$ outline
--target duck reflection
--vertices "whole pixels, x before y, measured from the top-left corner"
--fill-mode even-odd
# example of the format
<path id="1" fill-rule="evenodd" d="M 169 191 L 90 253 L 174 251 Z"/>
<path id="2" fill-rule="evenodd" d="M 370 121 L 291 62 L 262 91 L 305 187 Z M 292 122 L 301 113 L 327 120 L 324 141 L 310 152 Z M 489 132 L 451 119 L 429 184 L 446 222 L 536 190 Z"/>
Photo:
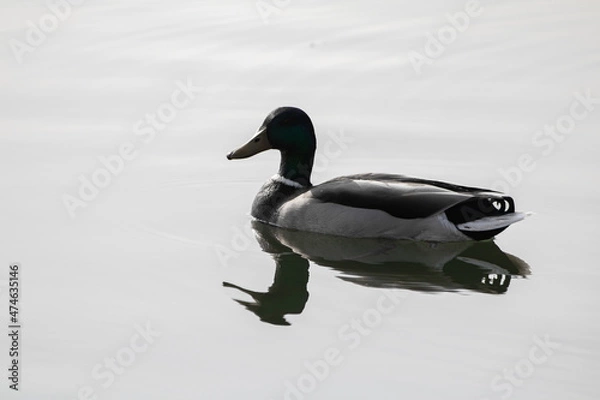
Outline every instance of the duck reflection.
<path id="1" fill-rule="evenodd" d="M 355 239 L 282 229 L 254 221 L 252 226 L 262 250 L 273 255 L 276 265 L 275 280 L 267 292 L 255 292 L 227 282 L 222 283 L 225 287 L 234 288 L 252 297 L 252 301 L 235 300 L 259 317 L 262 321 L 277 325 L 289 325 L 285 318 L 286 314 L 299 314 L 303 311 L 309 296 L 307 288 L 309 277 L 309 260 L 317 264 L 331 268 L 339 272 L 339 277 L 345 281 L 374 288 L 396 288 L 424 292 L 451 292 L 465 290 L 487 293 L 500 294 L 506 292 L 513 276 L 527 276 L 530 272 L 529 266 L 522 260 L 504 252 L 492 241 L 478 242 L 435 243 L 381 239 Z"/>

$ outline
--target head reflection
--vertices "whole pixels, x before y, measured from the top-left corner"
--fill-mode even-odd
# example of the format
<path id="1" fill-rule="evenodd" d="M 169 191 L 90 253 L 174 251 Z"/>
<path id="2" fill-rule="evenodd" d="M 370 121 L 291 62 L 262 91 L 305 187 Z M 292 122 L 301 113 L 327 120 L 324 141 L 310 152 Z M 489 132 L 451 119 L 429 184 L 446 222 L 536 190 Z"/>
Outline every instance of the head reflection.
<path id="1" fill-rule="evenodd" d="M 503 252 L 493 241 L 481 242 L 436 243 L 379 239 L 354 239 L 288 230 L 253 222 L 253 228 L 261 248 L 272 255 L 276 265 L 275 280 L 267 292 L 258 292 L 246 289 L 228 282 L 222 283 L 226 287 L 233 288 L 251 297 L 251 301 L 235 300 L 265 322 L 278 325 L 289 325 L 284 316 L 290 314 L 299 314 L 303 311 L 309 296 L 307 289 L 309 261 L 334 269 L 344 281 L 375 288 L 394 288 L 425 292 L 451 292 L 465 290 L 496 294 L 506 293 L 513 276 L 524 276 L 529 274 L 529 266 L 519 258 Z"/>
<path id="2" fill-rule="evenodd" d="M 287 314 L 299 314 L 303 311 L 309 296 L 307 289 L 309 274 L 308 270 L 309 266 L 309 262 L 296 254 L 275 254 L 273 257 L 276 264 L 276 270 L 273 284 L 270 286 L 267 292 L 255 292 L 227 282 L 222 283 L 225 287 L 234 288 L 252 297 L 253 302 L 249 301 L 235 300 L 259 317 L 261 321 L 277 325 L 290 325 L 283 317 Z"/>

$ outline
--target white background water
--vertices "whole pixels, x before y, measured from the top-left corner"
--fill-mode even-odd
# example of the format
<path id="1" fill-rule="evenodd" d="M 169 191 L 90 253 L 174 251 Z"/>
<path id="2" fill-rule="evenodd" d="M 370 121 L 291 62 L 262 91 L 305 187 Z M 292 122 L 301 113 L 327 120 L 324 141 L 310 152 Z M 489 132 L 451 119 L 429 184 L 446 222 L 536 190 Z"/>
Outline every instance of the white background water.
<path id="1" fill-rule="evenodd" d="M 481 1 L 481 13 L 418 75 L 408 59 L 409 51 L 423 52 L 428 35 L 449 24 L 445 16 L 465 10 L 465 1 L 281 1 L 266 24 L 253 0 L 203 1 L 88 1 L 71 9 L 70 15 L 19 59 L 11 49 L 15 39 L 26 44 L 27 31 L 50 13 L 44 1 L 5 0 L 0 7 L 0 102 L 1 266 L 7 280 L 9 262 L 22 263 L 22 378 L 20 394 L 9 391 L 6 378 L 0 379 L 2 398 L 77 400 L 80 387 L 91 386 L 99 399 L 283 399 L 287 382 L 295 383 L 332 346 L 340 349 L 344 360 L 304 398 L 449 399 L 597 399 L 599 394 L 600 330 L 598 323 L 598 159 L 600 103 L 590 108 L 568 135 L 533 143 L 537 131 L 569 114 L 576 92 L 600 98 L 600 6 L 595 1 Z M 276 170 L 279 155 L 267 152 L 247 161 L 227 162 L 225 154 L 248 139 L 269 111 L 284 104 L 301 107 L 312 117 L 320 144 L 313 182 L 356 172 L 391 172 L 488 188 L 503 181 L 519 208 L 536 214 L 501 234 L 496 242 L 503 250 L 524 259 L 532 268 L 527 279 L 514 279 L 505 295 L 491 295 L 467 291 L 432 294 L 398 290 L 407 299 L 352 351 L 337 331 L 377 303 L 383 291 L 342 281 L 334 270 L 314 264 L 310 266 L 309 299 L 303 313 L 286 317 L 292 326 L 267 325 L 232 300 L 241 295 L 221 286 L 224 279 L 263 292 L 272 284 L 275 264 L 252 237 L 240 238 L 256 191 Z M 113 156 L 126 141 L 135 145 L 136 157 L 72 219 L 63 203 L 63 195 L 77 196 L 80 175 L 90 178 L 102 165 L 97 157 Z M 92 369 L 128 346 L 137 325 L 148 323 L 162 335 L 106 388 L 92 376 Z M 178 81 L 203 88 L 149 144 L 133 132 L 138 122 L 170 100 Z M 509 391 L 503 374 L 528 358 L 536 337 L 547 337 L 561 346 Z M 536 166 L 516 174 L 519 158 L 528 153 Z M 2 334 L 1 370 L 8 368 L 8 338 Z M 341 132 L 349 139 L 345 147 L 330 141 Z M 7 287 L 0 286 L 0 302 L 8 304 Z M 8 325 L 8 313 L 0 312 L 0 323 Z M 221 256 L 223 247 L 234 252 L 228 259 Z"/>

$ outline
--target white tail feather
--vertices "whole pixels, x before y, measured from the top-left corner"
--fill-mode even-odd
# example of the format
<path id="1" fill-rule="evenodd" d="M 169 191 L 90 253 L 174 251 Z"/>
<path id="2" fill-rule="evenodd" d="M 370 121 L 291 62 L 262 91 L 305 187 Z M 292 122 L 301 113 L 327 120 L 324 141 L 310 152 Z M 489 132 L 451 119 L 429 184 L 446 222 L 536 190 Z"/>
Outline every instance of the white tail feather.
<path id="1" fill-rule="evenodd" d="M 532 213 L 520 212 L 515 212 L 513 213 L 505 214 L 503 215 L 486 217 L 457 225 L 458 229 L 465 231 L 472 231 L 476 232 L 487 231 L 506 227 L 524 219 Z"/>

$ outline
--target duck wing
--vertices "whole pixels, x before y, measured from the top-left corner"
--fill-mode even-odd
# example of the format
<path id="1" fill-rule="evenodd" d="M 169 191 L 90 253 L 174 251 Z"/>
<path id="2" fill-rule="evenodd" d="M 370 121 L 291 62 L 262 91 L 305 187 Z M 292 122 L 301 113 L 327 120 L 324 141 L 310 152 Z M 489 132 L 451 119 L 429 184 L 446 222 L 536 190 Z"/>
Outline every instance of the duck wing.
<path id="1" fill-rule="evenodd" d="M 469 206 L 454 213 L 450 212 L 448 217 L 451 222 L 458 224 L 482 218 L 506 213 L 514 211 L 514 203 L 511 198 L 497 192 L 485 189 L 456 185 L 442 182 L 389 174 L 360 174 L 340 177 L 311 188 L 310 192 L 313 197 L 324 203 L 333 203 L 356 208 L 381 210 L 397 218 L 408 219 L 427 218 L 446 211 L 458 205 Z"/>

